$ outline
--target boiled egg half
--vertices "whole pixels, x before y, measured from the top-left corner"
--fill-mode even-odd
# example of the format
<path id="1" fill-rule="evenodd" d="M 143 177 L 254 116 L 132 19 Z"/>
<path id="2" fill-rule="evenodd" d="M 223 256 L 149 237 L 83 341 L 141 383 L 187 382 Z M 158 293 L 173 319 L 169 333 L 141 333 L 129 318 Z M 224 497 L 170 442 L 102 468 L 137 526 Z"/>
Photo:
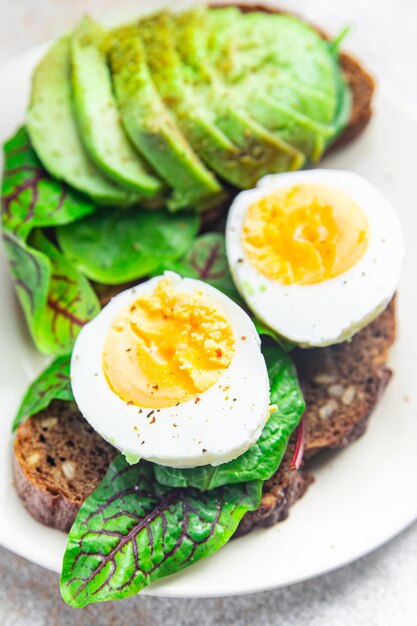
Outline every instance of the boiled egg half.
<path id="1" fill-rule="evenodd" d="M 248 306 L 262 322 L 285 338 L 304 347 L 329 345 L 344 341 L 373 320 L 388 304 L 398 286 L 404 257 L 404 243 L 400 224 L 394 208 L 377 188 L 355 173 L 337 170 L 313 170 L 267 176 L 260 180 L 256 188 L 241 193 L 235 198 L 229 213 L 226 231 L 226 243 L 229 266 L 237 287 Z"/>
<path id="2" fill-rule="evenodd" d="M 71 379 L 74 396 L 81 413 L 104 438 L 124 453 L 129 462 L 136 462 L 140 458 L 175 467 L 192 467 L 209 464 L 215 465 L 229 461 L 245 452 L 259 437 L 269 414 L 269 383 L 265 361 L 261 353 L 259 337 L 249 316 L 234 302 L 216 289 L 203 282 L 167 272 L 115 296 L 90 323 L 84 326 L 77 338 L 71 359 Z"/>

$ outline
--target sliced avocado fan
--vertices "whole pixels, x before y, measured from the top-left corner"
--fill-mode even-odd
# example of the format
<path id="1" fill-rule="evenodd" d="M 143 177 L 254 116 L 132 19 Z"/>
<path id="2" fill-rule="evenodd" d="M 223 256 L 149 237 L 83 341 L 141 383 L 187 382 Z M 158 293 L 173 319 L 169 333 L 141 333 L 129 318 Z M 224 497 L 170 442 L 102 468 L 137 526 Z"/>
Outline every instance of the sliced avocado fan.
<path id="1" fill-rule="evenodd" d="M 71 35 L 56 42 L 35 70 L 27 126 L 32 143 L 45 168 L 53 175 L 91 197 L 96 203 L 123 206 L 137 203 L 156 208 L 165 202 L 171 211 L 189 208 L 201 212 L 220 205 L 229 194 L 227 183 L 239 188 L 253 187 L 261 177 L 267 174 L 298 169 L 307 163 L 317 161 L 346 125 L 351 111 L 351 94 L 341 71 L 337 42 L 325 41 L 316 30 L 295 17 L 258 11 L 245 12 L 236 7 L 217 8 L 201 5 L 180 13 L 164 11 L 108 33 L 89 18 L 82 18 Z"/>
<path id="2" fill-rule="evenodd" d="M 132 142 L 173 190 L 173 194 L 168 202 L 168 207 L 172 210 L 188 207 L 192 207 L 202 211 L 213 204 L 218 204 L 223 194 L 222 187 L 211 171 L 206 168 L 183 135 L 170 112 L 160 97 L 154 83 L 148 66 L 144 47 L 139 35 L 139 30 L 136 25 L 119 29 L 112 34 L 110 42 L 110 59 L 115 93 L 124 127 Z"/>
<path id="3" fill-rule="evenodd" d="M 162 182 L 150 172 L 150 168 L 128 139 L 121 124 L 115 98 L 112 91 L 111 75 L 106 60 L 104 47 L 105 35 L 100 26 L 88 17 L 84 17 L 77 24 L 71 36 L 72 81 L 75 113 L 82 140 L 91 160 L 111 178 L 121 185 L 136 192 L 142 197 L 152 198 L 162 191 Z"/>
<path id="4" fill-rule="evenodd" d="M 187 46 L 189 35 L 200 37 L 201 33 L 197 30 L 201 25 L 201 12 L 208 9 L 200 8 L 175 17 L 166 10 L 140 21 L 139 28 L 147 56 L 148 64 L 158 91 L 175 116 L 177 122 L 200 157 L 222 178 L 239 187 L 253 186 L 261 176 L 285 165 L 285 170 L 298 163 L 299 155 L 292 149 L 283 145 L 267 135 L 263 130 L 259 131 L 252 122 L 245 119 L 233 108 L 228 111 L 221 89 L 216 90 L 216 85 L 211 82 L 208 74 L 199 73 L 199 80 L 180 55 L 181 46 Z M 230 119 L 230 124 L 234 124 L 234 134 L 228 134 L 218 125 L 216 108 L 220 104 Z M 257 147 L 256 157 L 247 149 L 251 146 L 249 132 L 256 137 L 251 140 Z M 235 142 L 238 129 L 241 134 Z"/>
<path id="5" fill-rule="evenodd" d="M 66 182 L 76 189 L 88 195 L 97 203 L 119 205 L 131 204 L 138 199 L 134 194 L 121 188 L 103 175 L 90 160 L 81 141 L 74 114 L 70 75 L 70 39 L 64 36 L 53 45 L 34 71 L 30 106 L 27 115 L 27 126 L 31 141 L 44 167 L 57 178 Z"/>

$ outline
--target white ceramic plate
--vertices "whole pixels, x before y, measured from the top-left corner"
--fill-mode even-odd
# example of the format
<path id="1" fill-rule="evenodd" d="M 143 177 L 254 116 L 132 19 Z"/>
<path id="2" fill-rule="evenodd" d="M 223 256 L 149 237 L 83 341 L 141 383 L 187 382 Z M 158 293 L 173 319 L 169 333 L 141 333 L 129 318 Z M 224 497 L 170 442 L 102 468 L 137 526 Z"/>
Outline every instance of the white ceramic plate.
<path id="1" fill-rule="evenodd" d="M 417 470 L 417 332 L 416 324 L 417 296 L 416 280 L 417 246 L 414 240 L 417 229 L 417 194 L 416 171 L 417 122 L 408 109 L 392 92 L 378 94 L 372 124 L 361 137 L 348 147 L 326 159 L 325 166 L 353 170 L 377 184 L 399 210 L 407 242 L 407 259 L 399 297 L 399 337 L 391 356 L 391 362 L 395 375 L 373 417 L 368 431 L 363 438 L 322 465 L 316 473 L 316 482 L 292 510 L 288 520 L 268 530 L 261 529 L 230 543 L 216 555 L 153 586 L 144 593 L 171 596 L 215 596 L 247 593 L 286 585 L 324 573 L 356 559 L 394 537 L 417 517 L 417 499 L 414 495 Z M 2 251 L 0 262 L 1 315 L 0 322 L 0 403 L 2 415 L 0 426 L 0 541 L 5 547 L 49 569 L 59 572 L 65 545 L 65 534 L 41 526 L 33 520 L 20 503 L 13 488 L 10 468 L 11 450 L 10 425 L 20 399 L 28 384 L 46 362 L 33 348 L 15 298 Z M 0 68 L 0 83 L 3 96 L 0 101 L 0 141 L 9 136 L 24 118 L 32 67 L 41 53 L 41 48 Z"/>

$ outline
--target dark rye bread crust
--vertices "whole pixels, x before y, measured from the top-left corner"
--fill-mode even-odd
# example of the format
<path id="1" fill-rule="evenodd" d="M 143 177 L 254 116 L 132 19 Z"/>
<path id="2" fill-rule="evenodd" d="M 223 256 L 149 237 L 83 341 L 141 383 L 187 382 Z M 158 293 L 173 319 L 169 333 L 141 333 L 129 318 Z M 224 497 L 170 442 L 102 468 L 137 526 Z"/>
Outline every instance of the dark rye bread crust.
<path id="1" fill-rule="evenodd" d="M 14 482 L 18 493 L 26 507 L 33 517 L 45 525 L 65 531 L 69 530 L 81 505 L 101 481 L 111 461 L 116 454 L 115 449 L 102 439 L 82 417 L 74 403 L 55 401 L 45 410 L 29 419 L 19 426 L 14 444 L 13 467 Z"/>
<path id="2" fill-rule="evenodd" d="M 256 526 L 269 527 L 286 518 L 290 507 L 303 495 L 314 479 L 308 468 L 308 458 L 321 450 L 343 448 L 363 434 L 372 411 L 390 377 L 390 372 L 385 364 L 389 348 L 395 337 L 395 300 L 388 308 L 373 322 L 347 342 L 326 348 L 294 351 L 295 362 L 300 373 L 307 406 L 305 414 L 306 433 L 305 448 L 306 468 L 297 471 L 290 468 L 294 445 L 294 436 L 277 473 L 265 483 L 261 505 L 256 511 L 246 513 L 235 535 L 244 535 Z M 54 402 L 49 409 L 29 419 L 18 428 L 14 445 L 13 471 L 16 488 L 29 512 L 39 521 L 47 525 L 64 530 L 69 530 L 81 504 L 99 483 L 116 451 L 89 426 L 72 403 Z M 321 409 L 334 399 L 338 406 L 330 413 Z M 76 466 L 74 472 L 64 472 L 68 461 Z M 344 389 L 328 389 L 333 385 L 338 385 Z M 355 394 L 350 390 L 353 385 Z"/>

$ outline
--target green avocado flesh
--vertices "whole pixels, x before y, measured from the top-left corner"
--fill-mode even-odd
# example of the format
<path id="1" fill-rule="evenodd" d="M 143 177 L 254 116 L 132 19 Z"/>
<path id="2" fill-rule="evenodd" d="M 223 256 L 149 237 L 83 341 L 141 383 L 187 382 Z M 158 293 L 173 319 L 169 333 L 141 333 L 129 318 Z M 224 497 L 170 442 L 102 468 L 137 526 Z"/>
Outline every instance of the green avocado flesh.
<path id="1" fill-rule="evenodd" d="M 156 86 L 165 103 L 171 110 L 178 124 L 196 152 L 214 171 L 225 179 L 230 180 L 227 174 L 230 169 L 235 172 L 240 150 L 216 125 L 214 116 L 203 96 L 202 90 L 195 89 L 195 83 L 186 65 L 182 61 L 177 49 L 175 20 L 170 13 L 165 11 L 139 22 L 140 35 L 145 47 L 148 64 Z"/>
<path id="2" fill-rule="evenodd" d="M 247 111 L 257 122 L 302 152 L 308 160 L 318 160 L 335 134 L 334 120 L 338 103 L 338 87 L 335 79 L 334 62 L 329 46 L 315 31 L 295 18 L 282 15 L 270 15 L 258 12 L 243 14 L 236 8 L 211 10 L 208 15 L 207 26 L 210 32 L 209 40 L 212 62 L 223 82 L 240 100 Z"/>
<path id="3" fill-rule="evenodd" d="M 145 49 L 139 35 L 139 30 L 135 25 L 120 30 L 114 33 L 111 39 L 110 56 L 115 91 L 123 124 L 132 142 L 173 190 L 169 205 L 172 210 L 191 206 L 206 206 L 216 201 L 222 193 L 222 188 L 212 173 L 204 165 L 193 150 L 176 123 L 171 113 L 165 105 L 156 88 L 147 62 Z"/>
<path id="4" fill-rule="evenodd" d="M 326 41 L 309 25 L 294 17 L 257 11 L 245 13 L 236 7 L 216 8 L 200 5 L 181 13 L 163 11 L 111 32 L 105 32 L 89 18 L 82 19 L 71 36 L 56 43 L 35 71 L 28 120 L 28 127 L 32 142 L 43 164 L 50 173 L 90 196 L 98 202 L 118 206 L 140 201 L 149 206 L 160 206 L 164 201 L 171 211 L 190 208 L 202 212 L 222 203 L 227 196 L 227 184 L 241 189 L 253 187 L 265 174 L 295 170 L 320 159 L 326 149 L 347 124 L 351 108 L 350 93 L 342 74 L 336 45 Z"/>
<path id="5" fill-rule="evenodd" d="M 110 177 L 122 186 L 132 190 L 144 197 L 155 197 L 161 190 L 162 184 L 157 177 L 151 175 L 149 167 L 129 141 L 122 127 L 116 102 L 112 90 L 111 77 L 103 48 L 105 35 L 101 28 L 90 18 L 85 17 L 76 25 L 71 38 L 72 78 L 75 114 L 82 139 L 91 159 Z"/>
<path id="6" fill-rule="evenodd" d="M 210 61 L 212 52 L 209 46 L 209 33 L 206 27 L 207 17 L 211 10 L 203 6 L 175 16 L 175 28 L 178 53 L 189 81 L 202 98 L 214 119 L 217 126 L 234 145 L 238 156 L 227 164 L 227 171 L 221 163 L 218 174 L 235 186 L 242 188 L 254 186 L 259 178 L 268 173 L 298 169 L 304 164 L 304 155 L 295 147 L 290 145 L 280 138 L 272 134 L 247 113 L 241 102 L 219 78 Z"/>
<path id="7" fill-rule="evenodd" d="M 53 176 L 66 182 L 78 190 L 87 194 L 98 203 L 108 203 L 116 205 L 130 204 L 134 199 L 132 194 L 116 185 L 102 174 L 90 160 L 82 144 L 74 115 L 70 76 L 70 40 L 65 36 L 54 44 L 35 70 L 33 77 L 31 104 L 27 116 L 27 126 L 32 144 L 44 166 Z"/>

